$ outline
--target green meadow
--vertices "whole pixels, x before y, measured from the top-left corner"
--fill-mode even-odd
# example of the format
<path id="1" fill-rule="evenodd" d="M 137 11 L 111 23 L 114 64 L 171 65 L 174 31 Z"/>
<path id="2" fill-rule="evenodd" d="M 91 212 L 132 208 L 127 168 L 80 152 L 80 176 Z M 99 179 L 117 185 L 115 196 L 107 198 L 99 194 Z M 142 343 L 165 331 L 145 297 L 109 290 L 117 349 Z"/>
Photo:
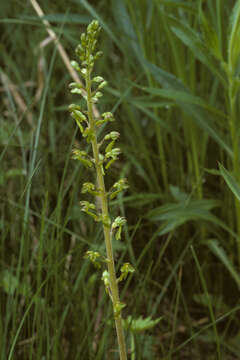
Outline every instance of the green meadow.
<path id="1" fill-rule="evenodd" d="M 102 280 L 102 273 L 86 257 L 86 251 L 106 255 L 101 221 L 97 223 L 81 210 L 80 201 L 87 200 L 81 186 L 97 177 L 92 169 L 87 170 L 82 161 L 73 161 L 72 150 L 77 148 L 90 154 L 91 149 L 69 114 L 68 107 L 74 102 L 82 106 L 84 101 L 69 92 L 69 83 L 79 81 L 70 62 L 76 59 L 75 49 L 90 22 L 96 18 L 102 27 L 98 47 L 104 54 L 95 64 L 95 73 L 107 81 L 101 100 L 94 105 L 93 112 L 96 118 L 106 111 L 113 112 L 116 121 L 102 125 L 100 132 L 104 136 L 107 130 L 121 133 L 116 145 L 122 150 L 118 160 L 113 163 L 106 177 L 106 187 L 110 188 L 117 180 L 126 178 L 128 186 L 111 198 L 109 204 L 111 218 L 127 218 L 120 240 L 113 238 L 112 244 L 117 275 L 122 276 L 121 264 L 128 263 L 135 269 L 119 287 L 121 301 L 125 304 L 122 313 L 128 360 L 240 360 L 240 105 L 240 0 L 82 0 L 56 1 L 17 0 L 0 2 L 0 254 L 0 360 L 119 360 L 119 354 L 112 305 Z"/>

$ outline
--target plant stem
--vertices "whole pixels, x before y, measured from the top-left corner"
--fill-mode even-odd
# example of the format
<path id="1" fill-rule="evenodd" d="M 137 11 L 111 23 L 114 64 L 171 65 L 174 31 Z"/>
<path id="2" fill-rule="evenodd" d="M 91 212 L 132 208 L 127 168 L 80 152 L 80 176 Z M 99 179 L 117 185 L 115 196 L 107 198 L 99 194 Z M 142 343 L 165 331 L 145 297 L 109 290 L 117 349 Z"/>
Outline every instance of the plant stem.
<path id="1" fill-rule="evenodd" d="M 99 151 L 98 147 L 96 130 L 95 125 L 93 113 L 93 108 L 91 88 L 91 77 L 90 79 L 91 72 L 88 66 L 86 76 L 87 108 L 88 106 L 88 116 L 90 127 L 94 134 L 93 139 L 91 142 L 94 157 L 95 161 L 95 166 L 97 174 L 97 178 L 98 186 L 100 190 L 100 197 L 101 209 L 103 217 L 107 219 L 109 217 L 108 204 L 107 194 L 106 194 L 104 178 L 100 161 Z M 104 235 L 107 255 L 108 263 L 107 261 L 108 270 L 110 278 L 110 286 L 113 308 L 120 303 L 118 286 L 117 281 L 115 269 L 114 259 L 112 245 L 112 240 L 111 236 L 110 227 L 103 224 Z M 115 323 L 117 334 L 120 357 L 121 360 L 127 360 L 127 357 L 125 341 L 124 332 L 122 323 L 121 312 L 115 317 Z"/>

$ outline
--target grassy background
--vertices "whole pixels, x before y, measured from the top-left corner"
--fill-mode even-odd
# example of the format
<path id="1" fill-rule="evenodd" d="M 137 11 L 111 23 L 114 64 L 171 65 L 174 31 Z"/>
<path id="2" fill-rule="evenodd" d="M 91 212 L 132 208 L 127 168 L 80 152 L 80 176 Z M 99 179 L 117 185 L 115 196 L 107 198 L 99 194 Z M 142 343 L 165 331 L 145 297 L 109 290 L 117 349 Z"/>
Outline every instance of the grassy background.
<path id="1" fill-rule="evenodd" d="M 97 63 L 96 74 L 104 77 L 109 83 L 98 111 L 113 111 L 117 120 L 111 128 L 121 132 L 120 145 L 123 155 L 108 179 L 110 185 L 120 175 L 128 177 L 130 189 L 112 203 L 112 215 L 126 215 L 128 222 L 122 243 L 114 243 L 117 262 L 130 261 L 136 270 L 121 289 L 122 298 L 128 303 L 123 316 L 163 318 L 152 330 L 135 335 L 136 359 L 240 359 L 240 341 L 239 326 L 240 206 L 227 184 L 238 194 L 237 184 L 240 179 L 239 146 L 239 61 L 240 1 L 201 0 L 123 0 L 113 1 L 59 0 L 55 3 L 48 1 L 41 2 L 42 9 L 69 57 L 75 59 L 74 50 L 80 35 L 92 18 L 98 19 L 103 27 L 100 44 L 105 56 Z M 68 105 L 76 99 L 67 89 L 71 78 L 53 42 L 45 42 L 48 36 L 45 27 L 29 1 L 0 2 L 1 49 L 0 176 L 0 304 L 1 308 L 0 335 L 0 359 L 52 360 L 69 359 L 118 359 L 115 332 L 113 328 L 111 307 L 98 273 L 83 257 L 85 251 L 90 249 L 104 252 L 102 229 L 82 213 L 79 206 L 81 184 L 92 177 L 83 167 L 71 159 L 71 150 L 75 142 L 81 144 L 80 136 L 67 111 Z M 218 161 L 233 173 L 219 171 Z"/>

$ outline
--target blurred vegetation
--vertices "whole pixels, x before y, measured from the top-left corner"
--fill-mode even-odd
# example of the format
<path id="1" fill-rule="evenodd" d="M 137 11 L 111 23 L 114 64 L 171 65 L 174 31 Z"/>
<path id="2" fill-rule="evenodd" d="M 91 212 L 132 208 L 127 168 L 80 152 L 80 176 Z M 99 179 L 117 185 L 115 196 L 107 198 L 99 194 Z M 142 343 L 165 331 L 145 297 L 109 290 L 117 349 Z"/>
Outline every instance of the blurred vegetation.
<path id="1" fill-rule="evenodd" d="M 0 240 L 0 301 L 1 311 L 0 334 L 0 359 L 40 360 L 118 359 L 115 332 L 113 328 L 111 308 L 98 274 L 88 261 L 83 259 L 84 252 L 90 249 L 104 252 L 101 228 L 80 212 L 81 185 L 89 176 L 82 166 L 71 160 L 71 151 L 74 144 L 81 144 L 81 137 L 67 111 L 67 106 L 74 101 L 67 88 L 72 76 L 63 61 L 55 42 L 50 40 L 44 20 L 50 23 L 69 59 L 75 59 L 74 51 L 81 33 L 93 18 L 98 19 L 103 29 L 100 42 L 104 55 L 98 63 L 97 70 L 109 83 L 99 111 L 112 110 L 117 120 L 111 128 L 121 133 L 120 142 L 123 155 L 113 168 L 113 174 L 126 176 L 131 189 L 112 202 L 112 215 L 127 216 L 128 226 L 124 232 L 124 241 L 114 244 L 118 258 L 132 263 L 136 269 L 120 292 L 128 305 L 124 312 L 124 317 L 162 319 L 153 329 L 135 335 L 136 359 L 240 359 L 239 309 L 240 221 L 239 185 L 240 179 L 239 134 L 240 1 L 202 0 L 115 0 L 38 2 L 45 15 L 41 19 L 32 5 L 34 1 L 0 3 L 0 82 L 1 99 L 0 126 Z M 128 347 L 132 340 L 128 335 Z"/>

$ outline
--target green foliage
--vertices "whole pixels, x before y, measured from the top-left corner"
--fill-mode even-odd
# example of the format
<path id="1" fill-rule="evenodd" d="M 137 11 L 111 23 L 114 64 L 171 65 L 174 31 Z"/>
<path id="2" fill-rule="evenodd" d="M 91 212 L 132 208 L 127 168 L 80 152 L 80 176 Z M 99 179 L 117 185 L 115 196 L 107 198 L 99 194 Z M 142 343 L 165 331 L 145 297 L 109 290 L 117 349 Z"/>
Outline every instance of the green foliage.
<path id="1" fill-rule="evenodd" d="M 226 183 L 232 192 L 236 197 L 240 202 L 240 187 L 238 183 L 232 174 L 227 170 L 220 164 L 219 163 L 220 172 Z"/>
<path id="2" fill-rule="evenodd" d="M 157 318 L 159 319 L 152 320 L 151 317 L 143 318 L 141 315 L 139 318 L 135 319 L 132 318 L 132 316 L 128 316 L 126 320 L 124 320 L 124 326 L 125 328 L 130 330 L 134 334 L 146 331 L 147 330 L 151 329 L 159 323 L 162 319 L 163 318 Z"/>
<path id="3" fill-rule="evenodd" d="M 232 10 L 230 25 L 231 28 L 229 36 L 228 57 L 229 67 L 230 65 L 229 71 L 230 69 L 231 74 L 236 74 L 237 64 L 239 62 L 240 48 L 239 44 L 237 38 L 238 40 L 240 29 L 240 0 L 236 1 L 235 5 Z"/>
<path id="4" fill-rule="evenodd" d="M 115 254 L 117 279 L 122 276 L 121 267 L 130 262 L 136 271 L 119 283 L 122 298 L 127 304 L 122 311 L 124 317 L 157 319 L 163 317 L 157 326 L 140 333 L 126 330 L 128 355 L 130 359 L 239 359 L 239 306 L 240 220 L 239 189 L 240 184 L 239 137 L 239 0 L 140 1 L 136 0 L 101 1 L 76 0 L 59 2 L 38 2 L 45 14 L 39 16 L 30 2 L 1 2 L 0 136 L 0 268 L 1 338 L 0 359 L 43 360 L 117 359 L 116 335 L 110 323 L 115 322 L 110 292 L 99 279 L 108 265 L 102 230 L 103 223 L 112 235 L 112 246 Z M 68 56 L 79 42 L 79 35 L 93 19 L 97 19 L 104 33 L 98 43 L 103 53 L 92 70 L 91 85 L 101 173 L 106 175 L 106 194 L 111 210 L 107 217 L 102 214 L 99 198 L 103 189 L 97 182 L 94 169 L 97 165 L 90 147 L 94 137 L 89 125 L 85 90 L 86 65 L 68 62 Z M 94 261 L 101 267 L 101 271 L 83 258 L 87 251 L 100 254 Z M 114 218 L 129 219 L 123 226 L 112 228 Z M 54 31 L 58 40 L 52 42 L 47 31 Z M 82 207 L 93 215 L 82 212 L 78 200 L 87 201 Z M 80 47 L 77 51 L 84 61 L 85 51 Z M 122 240 L 115 240 L 119 230 Z M 76 74 L 84 80 L 81 85 Z"/>
<path id="5" fill-rule="evenodd" d="M 14 276 L 8 271 L 3 271 L 1 274 L 1 286 L 6 293 L 13 295 L 15 291 L 19 285 L 18 279 Z"/>

